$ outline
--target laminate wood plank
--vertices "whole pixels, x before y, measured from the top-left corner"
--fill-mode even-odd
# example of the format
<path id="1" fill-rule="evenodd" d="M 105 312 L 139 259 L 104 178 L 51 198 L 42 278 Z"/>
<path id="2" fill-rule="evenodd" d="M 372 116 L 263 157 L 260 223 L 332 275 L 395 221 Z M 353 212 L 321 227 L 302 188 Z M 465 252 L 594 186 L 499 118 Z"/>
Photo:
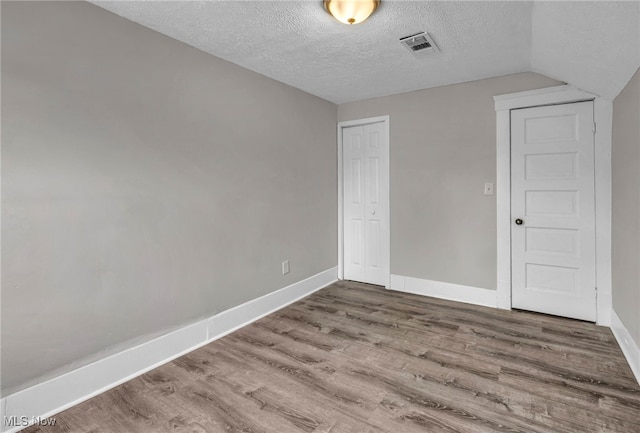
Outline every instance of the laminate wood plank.
<path id="1" fill-rule="evenodd" d="M 77 432 L 304 433 L 640 433 L 640 390 L 610 330 L 589 323 L 521 311 L 506 311 L 391 291 L 361 283 L 341 281 L 235 332 L 55 416 L 57 426 L 31 426 L 25 432 L 58 433 Z"/>
<path id="2" fill-rule="evenodd" d="M 379 428 L 366 421 L 364 421 L 353 416 L 347 411 L 340 409 L 336 409 L 331 412 L 323 424 L 318 427 L 313 433 L 385 433 L 386 431 Z"/>
<path id="3" fill-rule="evenodd" d="M 270 377 L 283 380 L 288 379 L 306 387 L 308 392 L 325 397 L 327 400 L 339 403 L 354 413 L 362 409 L 366 410 L 378 403 L 371 400 L 371 396 L 357 394 L 346 384 L 329 382 L 326 374 L 297 362 L 285 359 L 277 354 L 256 350 L 246 346 L 239 349 L 237 344 L 227 346 L 227 351 L 236 351 L 237 355 L 241 350 L 242 356 L 251 358 L 255 364 L 255 369 L 265 369 Z"/>
<path id="4" fill-rule="evenodd" d="M 363 366 L 351 372 L 355 375 L 360 375 L 364 380 L 374 381 L 389 392 L 409 402 L 415 407 L 425 410 L 433 416 L 441 411 L 444 417 L 458 416 L 462 418 L 476 419 L 478 424 L 496 431 L 502 431 L 500 425 L 506 425 L 515 430 L 545 431 L 544 426 L 540 425 L 530 416 L 530 403 L 528 399 L 523 402 L 517 398 L 520 390 L 510 389 L 500 384 L 494 379 L 489 379 L 479 376 L 466 375 L 436 364 L 425 368 L 423 363 L 418 359 L 407 357 L 403 362 L 403 369 L 389 368 L 385 365 L 379 370 L 370 366 Z M 556 431 L 567 431 L 560 426 L 554 426 Z M 456 419 L 449 419 L 449 425 L 456 423 Z"/>

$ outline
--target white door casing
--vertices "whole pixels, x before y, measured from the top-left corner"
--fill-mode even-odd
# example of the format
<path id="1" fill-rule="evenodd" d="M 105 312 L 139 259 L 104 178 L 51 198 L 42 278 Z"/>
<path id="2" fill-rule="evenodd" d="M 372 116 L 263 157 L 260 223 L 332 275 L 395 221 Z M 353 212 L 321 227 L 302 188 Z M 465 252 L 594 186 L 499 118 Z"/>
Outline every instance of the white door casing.
<path id="1" fill-rule="evenodd" d="M 497 251 L 497 284 L 496 297 L 498 309 L 511 309 L 511 221 L 511 110 L 530 107 L 588 101 L 594 101 L 594 119 L 596 124 L 595 141 L 595 183 L 596 249 L 597 324 L 603 326 L 611 326 L 612 308 L 611 254 L 611 176 L 612 122 L 613 106 L 612 101 L 569 85 L 563 85 L 546 88 L 494 96 L 496 116 L 496 157 Z"/>
<path id="2" fill-rule="evenodd" d="M 373 119 L 365 119 L 361 121 L 341 122 L 338 127 L 341 172 L 339 189 L 341 193 L 339 208 L 341 212 L 341 253 L 342 271 L 341 278 L 381 285 L 389 287 L 389 182 L 388 117 Z"/>
<path id="3" fill-rule="evenodd" d="M 511 110 L 511 173 L 512 307 L 590 321 L 596 320 L 594 147 L 593 101 Z"/>

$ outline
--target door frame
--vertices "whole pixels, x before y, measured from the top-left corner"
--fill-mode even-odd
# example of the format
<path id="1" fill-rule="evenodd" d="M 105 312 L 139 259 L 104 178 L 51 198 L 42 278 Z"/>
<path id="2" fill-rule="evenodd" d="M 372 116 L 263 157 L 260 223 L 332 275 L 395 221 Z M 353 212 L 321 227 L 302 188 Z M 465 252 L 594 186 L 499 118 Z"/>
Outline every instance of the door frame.
<path id="1" fill-rule="evenodd" d="M 344 225 L 343 190 L 343 129 L 348 127 L 361 126 L 382 122 L 384 125 L 384 135 L 387 142 L 385 163 L 382 169 L 387 172 L 386 183 L 388 194 L 386 198 L 387 205 L 385 211 L 387 224 L 383 228 L 383 242 L 386 247 L 382 253 L 386 255 L 384 272 L 386 276 L 385 288 L 390 289 L 390 184 L 390 172 L 389 168 L 390 164 L 390 136 L 389 131 L 390 115 L 346 121 L 337 122 L 337 143 L 338 165 L 338 280 L 344 280 Z"/>
<path id="2" fill-rule="evenodd" d="M 512 281 L 511 268 L 511 138 L 510 111 L 514 109 L 588 101 L 593 101 L 595 129 L 594 139 L 595 153 L 595 214 L 596 258 L 596 324 L 610 327 L 612 306 L 611 257 L 611 168 L 612 101 L 568 85 L 562 85 L 542 89 L 494 96 L 496 116 L 496 156 L 497 248 L 497 308 L 510 310 Z"/>

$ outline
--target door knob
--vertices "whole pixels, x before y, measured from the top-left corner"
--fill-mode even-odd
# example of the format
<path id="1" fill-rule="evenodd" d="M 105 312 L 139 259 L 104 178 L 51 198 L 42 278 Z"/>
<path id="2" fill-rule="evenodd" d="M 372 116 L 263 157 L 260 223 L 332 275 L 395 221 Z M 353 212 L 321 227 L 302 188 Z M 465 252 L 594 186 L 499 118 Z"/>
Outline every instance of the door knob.
<path id="1" fill-rule="evenodd" d="M 523 220 L 519 218 L 515 220 L 516 225 L 521 225 L 523 224 Z"/>
<path id="2" fill-rule="evenodd" d="M 371 215 L 375 215 L 376 213 L 374 209 L 372 212 L 371 210 Z"/>

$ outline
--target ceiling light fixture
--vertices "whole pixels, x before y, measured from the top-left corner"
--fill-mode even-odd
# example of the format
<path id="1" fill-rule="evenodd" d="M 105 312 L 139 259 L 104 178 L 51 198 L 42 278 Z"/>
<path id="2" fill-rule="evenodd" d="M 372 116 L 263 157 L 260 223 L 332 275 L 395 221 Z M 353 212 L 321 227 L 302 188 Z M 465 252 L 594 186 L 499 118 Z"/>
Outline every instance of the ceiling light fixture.
<path id="1" fill-rule="evenodd" d="M 345 24 L 358 24 L 366 20 L 377 8 L 381 0 L 323 0 L 326 11 L 339 21 Z"/>

